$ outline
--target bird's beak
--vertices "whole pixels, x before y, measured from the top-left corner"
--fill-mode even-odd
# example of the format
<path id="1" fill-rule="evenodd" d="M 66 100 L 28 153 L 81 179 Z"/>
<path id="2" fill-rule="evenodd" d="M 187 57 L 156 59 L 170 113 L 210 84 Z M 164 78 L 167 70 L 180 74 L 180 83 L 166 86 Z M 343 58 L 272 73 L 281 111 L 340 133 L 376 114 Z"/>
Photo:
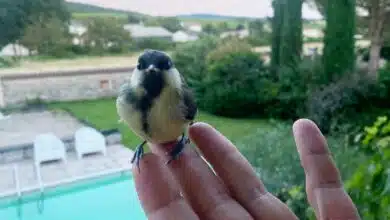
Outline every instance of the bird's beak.
<path id="1" fill-rule="evenodd" d="M 148 73 L 155 73 L 160 71 L 152 64 L 153 65 L 151 65 L 147 68 L 145 72 Z"/>

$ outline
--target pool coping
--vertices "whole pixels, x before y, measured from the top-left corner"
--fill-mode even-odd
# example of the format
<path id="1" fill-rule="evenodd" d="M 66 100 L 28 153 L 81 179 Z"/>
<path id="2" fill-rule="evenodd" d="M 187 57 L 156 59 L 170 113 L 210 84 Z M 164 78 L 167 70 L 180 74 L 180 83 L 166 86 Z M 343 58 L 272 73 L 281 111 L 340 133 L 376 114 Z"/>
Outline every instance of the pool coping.
<path id="1" fill-rule="evenodd" d="M 38 182 L 35 186 L 27 187 L 20 189 L 20 193 L 21 193 L 20 197 L 23 197 L 24 192 L 25 193 L 30 193 L 38 191 L 40 191 L 42 185 L 43 191 L 40 193 L 44 193 L 46 189 L 48 189 L 53 188 L 57 186 L 69 184 L 79 181 L 96 178 L 104 176 L 110 175 L 127 171 L 131 171 L 132 167 L 132 165 L 128 165 L 130 166 L 123 166 L 119 168 L 110 169 L 103 171 L 89 174 L 80 176 L 74 177 L 52 182 L 39 184 Z M 9 190 L 2 193 L 0 193 L 0 199 L 3 199 L 8 197 L 15 196 L 19 197 L 18 195 L 18 191 L 19 190 L 15 189 L 13 190 Z M 12 167 L 12 165 L 9 166 Z"/>

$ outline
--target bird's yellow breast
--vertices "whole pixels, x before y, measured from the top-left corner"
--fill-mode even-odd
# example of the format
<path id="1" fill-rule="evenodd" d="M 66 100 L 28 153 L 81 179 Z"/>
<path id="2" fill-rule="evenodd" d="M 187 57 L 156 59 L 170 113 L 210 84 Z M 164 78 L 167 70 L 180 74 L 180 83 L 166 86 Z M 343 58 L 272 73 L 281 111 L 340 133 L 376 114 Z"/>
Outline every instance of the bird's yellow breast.
<path id="1" fill-rule="evenodd" d="M 180 95 L 175 88 L 165 87 L 157 98 L 153 102 L 152 106 L 149 110 L 147 117 L 148 126 L 149 128 L 146 134 L 142 129 L 142 114 L 131 105 L 125 102 L 124 97 L 118 97 L 117 104 L 118 113 L 123 121 L 125 121 L 133 132 L 139 137 L 152 143 L 163 143 L 175 140 L 181 135 L 188 123 L 183 117 L 182 109 L 180 109 Z"/>

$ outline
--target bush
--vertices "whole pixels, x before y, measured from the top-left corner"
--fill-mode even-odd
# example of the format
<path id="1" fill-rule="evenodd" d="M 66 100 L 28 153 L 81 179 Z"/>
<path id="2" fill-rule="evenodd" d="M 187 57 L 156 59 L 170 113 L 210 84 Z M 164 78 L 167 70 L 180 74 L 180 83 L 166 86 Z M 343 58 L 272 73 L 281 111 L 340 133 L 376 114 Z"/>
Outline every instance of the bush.
<path id="1" fill-rule="evenodd" d="M 303 169 L 301 166 L 298 153 L 296 149 L 295 143 L 293 138 L 291 126 L 292 122 L 283 122 L 275 120 L 269 120 L 269 127 L 259 129 L 254 131 L 249 135 L 234 143 L 254 168 L 266 186 L 268 190 L 290 206 L 300 219 L 306 219 L 310 213 L 310 209 L 306 210 L 308 206 L 306 199 L 306 195 L 304 190 L 305 178 Z M 351 178 L 354 173 L 356 167 L 360 165 L 366 158 L 364 154 L 362 154 L 340 137 L 334 136 L 327 136 L 328 145 L 336 164 L 339 169 L 344 180 Z"/>
<path id="2" fill-rule="evenodd" d="M 306 104 L 307 108 L 307 116 L 316 122 L 322 130 L 326 133 L 334 129 L 336 129 L 334 124 L 339 125 L 348 122 L 350 116 L 358 113 L 362 113 L 372 105 L 372 99 L 378 94 L 378 87 L 374 84 L 370 83 L 370 80 L 366 79 L 362 73 L 355 73 L 353 74 L 345 75 L 343 78 L 335 82 L 316 88 L 312 88 Z"/>
<path id="3" fill-rule="evenodd" d="M 217 38 L 213 37 L 205 37 L 196 41 L 183 44 L 179 45 L 174 52 L 172 57 L 175 61 L 175 65 L 178 69 L 183 75 L 185 79 L 188 84 L 194 91 L 197 97 L 202 97 L 204 93 L 204 87 L 203 80 L 207 73 L 206 62 L 206 58 L 210 51 L 216 48 L 219 42 Z"/>
<path id="4" fill-rule="evenodd" d="M 361 162 L 354 174 L 346 183 L 346 187 L 352 199 L 355 203 L 363 219 L 371 220 L 382 219 L 390 219 L 390 169 L 390 122 L 387 116 L 379 117 L 372 126 L 366 127 L 362 133 L 356 136 L 356 142 L 360 144 L 359 150 L 365 153 L 369 159 Z"/>
<path id="5" fill-rule="evenodd" d="M 266 111 L 267 115 L 284 119 L 295 119 L 304 116 L 306 112 L 305 104 L 307 99 L 308 93 L 309 88 L 314 87 L 319 84 L 320 84 L 323 79 L 321 77 L 323 73 L 321 64 L 318 59 L 313 60 L 308 58 L 303 59 L 297 69 L 285 67 L 279 69 L 279 74 L 277 77 L 277 82 L 280 88 L 277 95 L 271 104 L 266 105 Z"/>
<path id="6" fill-rule="evenodd" d="M 268 73 L 258 55 L 251 51 L 251 45 L 234 40 L 230 40 L 222 43 L 216 49 L 209 53 L 206 60 L 207 72 L 203 80 L 204 90 L 204 95 L 200 97 L 201 105 L 204 109 L 214 114 L 225 116 L 236 117 L 249 116 L 253 114 L 259 113 L 263 104 L 267 103 L 272 96 L 272 82 L 268 77 Z"/>
<path id="7" fill-rule="evenodd" d="M 68 50 L 72 52 L 73 54 L 80 55 L 86 55 L 91 53 L 91 48 L 87 46 L 77 45 L 72 44 L 72 45 L 69 46 Z"/>

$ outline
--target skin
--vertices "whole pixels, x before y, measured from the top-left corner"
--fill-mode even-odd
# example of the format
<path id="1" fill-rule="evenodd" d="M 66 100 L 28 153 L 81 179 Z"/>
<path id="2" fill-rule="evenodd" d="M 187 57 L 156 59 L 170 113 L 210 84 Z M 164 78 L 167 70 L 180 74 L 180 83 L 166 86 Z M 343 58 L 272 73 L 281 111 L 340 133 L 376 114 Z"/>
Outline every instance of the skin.
<path id="1" fill-rule="evenodd" d="M 293 220 L 298 219 L 292 211 L 276 197 L 269 193 L 248 162 L 228 139 L 209 125 L 204 123 L 195 123 L 189 129 L 189 136 L 200 152 L 195 151 L 194 148 L 186 147 L 183 153 L 177 160 L 166 166 L 164 162 L 167 158 L 166 151 L 166 146 L 151 146 L 152 152 L 144 155 L 140 165 L 142 172 L 138 172 L 137 167 L 133 168 L 137 192 L 143 208 L 149 220 L 170 220 L 179 219 L 194 220 L 198 219 L 213 220 L 278 220 Z M 343 188 L 339 172 L 333 161 L 325 139 L 318 128 L 312 121 L 305 119 L 300 119 L 293 124 L 293 134 L 302 165 L 306 178 L 306 191 L 310 205 L 315 209 L 317 220 L 356 220 L 360 219 L 356 208 L 348 195 Z M 214 167 L 214 171 L 210 169 L 205 160 Z M 199 156 L 203 154 L 204 160 Z"/>

